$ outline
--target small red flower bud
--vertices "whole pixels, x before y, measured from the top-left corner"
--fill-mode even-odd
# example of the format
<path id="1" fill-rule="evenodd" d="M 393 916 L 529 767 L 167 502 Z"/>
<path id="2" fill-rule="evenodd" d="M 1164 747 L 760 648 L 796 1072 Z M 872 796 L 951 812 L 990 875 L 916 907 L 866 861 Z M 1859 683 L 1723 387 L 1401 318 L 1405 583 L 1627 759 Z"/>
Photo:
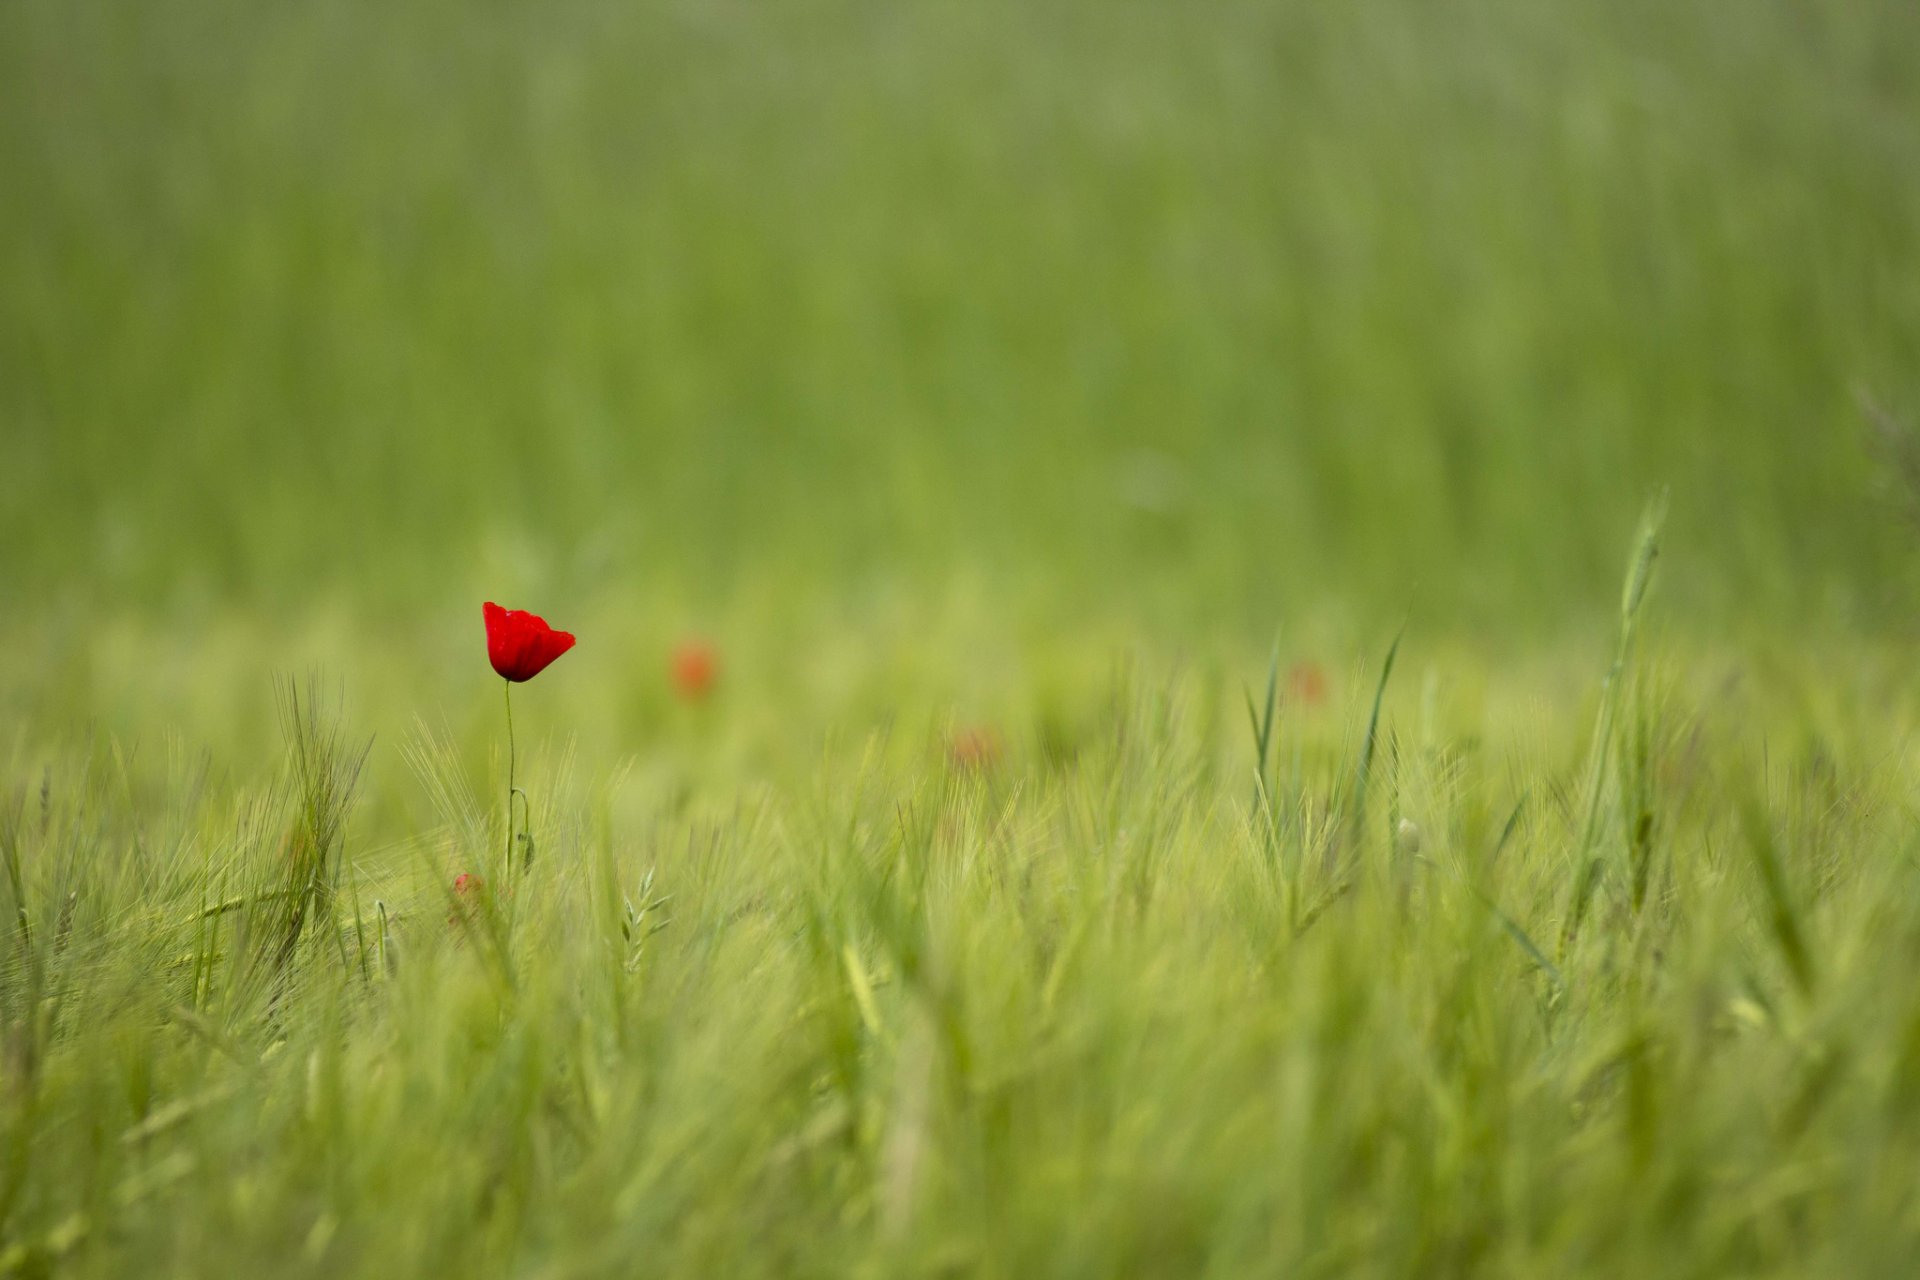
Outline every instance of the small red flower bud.
<path id="1" fill-rule="evenodd" d="M 717 656 L 713 648 L 703 641 L 695 639 L 682 642 L 674 652 L 672 660 L 672 677 L 676 690 L 683 699 L 692 702 L 704 700 L 711 692 L 718 677 L 719 667 Z"/>
<path id="2" fill-rule="evenodd" d="M 486 892 L 486 884 L 482 878 L 471 873 L 462 873 L 455 878 L 452 887 L 455 900 L 453 910 L 449 913 L 448 924 L 457 928 L 467 921 L 474 913 L 479 901 Z"/>
<path id="3" fill-rule="evenodd" d="M 1287 688 L 1290 695 L 1305 707 L 1316 707 L 1325 702 L 1328 694 L 1328 683 L 1323 667 L 1307 659 L 1294 664 L 1289 670 L 1287 678 Z"/>
<path id="4" fill-rule="evenodd" d="M 997 765 L 1003 753 L 1002 742 L 997 732 L 990 727 L 975 726 L 954 732 L 948 746 L 949 760 L 956 769 L 985 770 Z"/>

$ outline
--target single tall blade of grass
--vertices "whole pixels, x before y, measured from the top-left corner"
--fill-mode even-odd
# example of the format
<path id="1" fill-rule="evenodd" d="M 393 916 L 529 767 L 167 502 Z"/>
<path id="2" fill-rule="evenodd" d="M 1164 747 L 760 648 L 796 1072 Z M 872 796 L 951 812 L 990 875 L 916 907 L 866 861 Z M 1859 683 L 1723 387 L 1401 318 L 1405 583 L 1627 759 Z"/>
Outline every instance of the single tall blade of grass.
<path id="1" fill-rule="evenodd" d="M 1598 853 L 1603 798 L 1621 700 L 1624 679 L 1633 651 L 1641 611 L 1659 550 L 1659 536 L 1667 511 L 1667 496 L 1663 493 L 1654 497 L 1643 516 L 1621 595 L 1619 632 L 1612 662 L 1604 682 L 1601 702 L 1589 754 L 1589 764 L 1583 793 L 1585 812 L 1575 849 L 1577 876 L 1561 940 L 1562 955 L 1574 939 L 1584 919 L 1603 868 Z"/>
<path id="2" fill-rule="evenodd" d="M 1278 696 L 1278 682 L 1280 658 L 1279 646 L 1276 641 L 1271 653 L 1269 671 L 1262 708 L 1256 709 L 1249 689 L 1245 694 L 1248 714 L 1256 752 L 1256 784 L 1255 803 L 1257 808 L 1265 788 L 1271 754 Z"/>
<path id="3" fill-rule="evenodd" d="M 1399 648 L 1404 635 L 1404 629 L 1395 635 L 1384 660 L 1375 690 L 1368 722 L 1355 772 L 1349 819 L 1350 844 L 1357 852 L 1364 831 L 1366 800 L 1376 749 L 1385 690 L 1390 680 Z"/>
<path id="4" fill-rule="evenodd" d="M 342 744 L 340 726 L 319 707 L 315 689 L 310 684 L 304 703 L 298 686 L 289 680 L 283 691 L 283 707 L 296 811 L 284 841 L 285 864 L 280 870 L 282 892 L 276 904 L 280 914 L 270 927 L 270 935 L 278 938 L 270 965 L 277 991 L 283 991 L 296 950 L 311 921 L 326 930 L 341 949 L 342 968 L 348 967 L 338 930 L 335 904 L 336 866 L 340 858 L 346 817 L 371 745 L 371 739 L 352 754 Z"/>
<path id="5" fill-rule="evenodd" d="M 1760 879 L 1767 903 L 1769 930 L 1795 985 L 1803 996 L 1812 996 L 1815 987 L 1816 975 L 1812 954 L 1806 942 L 1798 911 L 1775 840 L 1772 824 L 1758 796 L 1750 791 L 1741 806 L 1742 832 Z"/>

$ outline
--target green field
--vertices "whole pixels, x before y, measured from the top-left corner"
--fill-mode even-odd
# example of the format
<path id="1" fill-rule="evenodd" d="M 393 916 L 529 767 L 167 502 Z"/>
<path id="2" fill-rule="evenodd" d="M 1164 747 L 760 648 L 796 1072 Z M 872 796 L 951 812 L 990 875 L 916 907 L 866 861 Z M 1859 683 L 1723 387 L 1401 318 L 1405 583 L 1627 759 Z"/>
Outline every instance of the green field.
<path id="1" fill-rule="evenodd" d="M 100 4 L 4 0 L 0 42 L 0 1276 L 1907 1276 L 1920 1238 L 1920 682 L 1920 8 L 1886 2 L 1010 3 Z M 513 698 L 525 821 L 508 830 L 506 724 L 480 626 L 483 599 L 543 613 L 580 644 Z M 718 659 L 703 697 L 673 678 L 689 643 Z"/>

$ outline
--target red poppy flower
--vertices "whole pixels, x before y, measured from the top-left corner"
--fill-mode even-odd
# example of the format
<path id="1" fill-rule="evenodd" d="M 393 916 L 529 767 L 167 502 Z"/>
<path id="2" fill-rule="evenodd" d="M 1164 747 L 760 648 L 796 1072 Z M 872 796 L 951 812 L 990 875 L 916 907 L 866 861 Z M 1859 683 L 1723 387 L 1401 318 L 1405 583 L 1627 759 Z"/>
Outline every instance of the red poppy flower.
<path id="1" fill-rule="evenodd" d="M 490 662 L 496 672 L 511 683 L 528 681 L 575 645 L 575 638 L 571 633 L 553 630 L 541 617 L 525 611 L 505 609 L 492 602 L 485 602 L 483 609 Z"/>
<path id="2" fill-rule="evenodd" d="M 710 693 L 718 675 L 718 659 L 712 647 L 700 640 L 689 640 L 681 644 L 674 652 L 672 664 L 673 681 L 680 695 L 688 701 L 700 701 Z"/>

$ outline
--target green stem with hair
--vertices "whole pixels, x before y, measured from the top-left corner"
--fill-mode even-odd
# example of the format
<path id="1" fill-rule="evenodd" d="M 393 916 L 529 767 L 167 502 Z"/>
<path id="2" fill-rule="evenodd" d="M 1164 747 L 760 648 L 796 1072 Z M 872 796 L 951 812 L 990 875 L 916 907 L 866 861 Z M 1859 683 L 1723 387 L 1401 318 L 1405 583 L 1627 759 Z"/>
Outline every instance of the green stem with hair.
<path id="1" fill-rule="evenodd" d="M 513 860 L 513 799 L 515 792 L 515 751 L 511 703 L 511 680 L 503 680 L 509 747 L 508 780 L 505 817 L 506 839 L 503 873 L 511 875 Z"/>

